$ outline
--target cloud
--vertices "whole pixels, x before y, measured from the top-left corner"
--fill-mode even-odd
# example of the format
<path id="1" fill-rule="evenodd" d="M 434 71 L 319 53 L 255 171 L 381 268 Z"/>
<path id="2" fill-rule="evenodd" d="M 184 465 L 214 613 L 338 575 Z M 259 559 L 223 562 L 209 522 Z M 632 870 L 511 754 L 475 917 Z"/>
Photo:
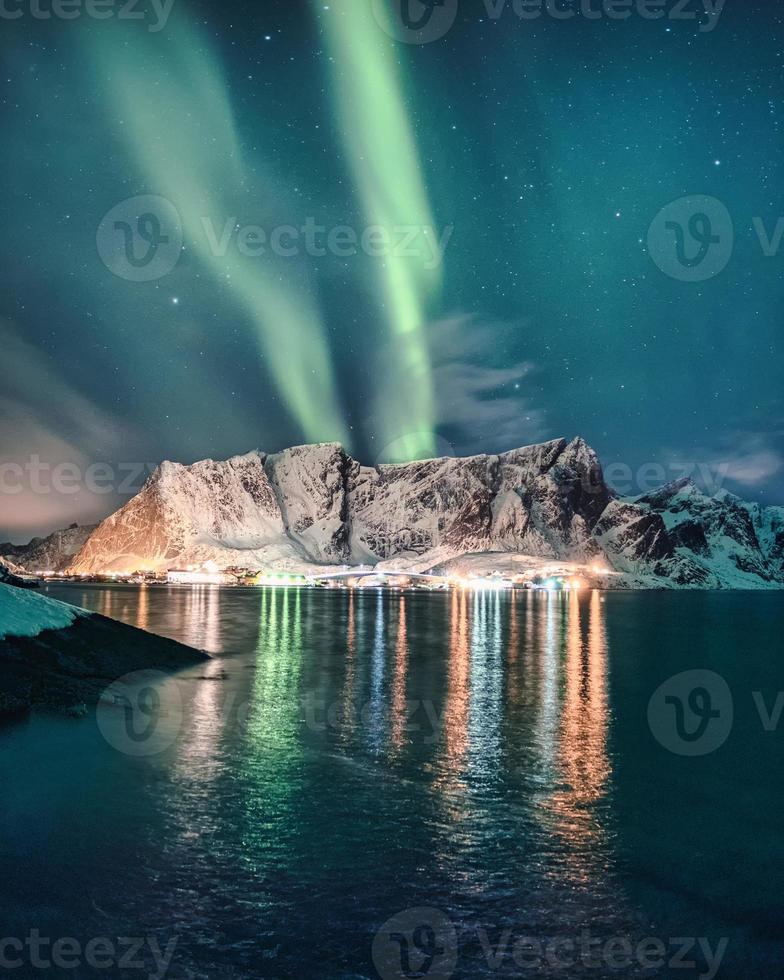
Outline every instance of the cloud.
<path id="1" fill-rule="evenodd" d="M 138 452 L 137 441 L 133 433 L 63 380 L 56 363 L 25 341 L 11 324 L 0 320 L 0 347 L 4 355 L 0 365 L 0 488 L 0 534 L 9 534 L 18 539 L 66 525 L 74 521 L 89 522 L 105 515 L 112 505 L 107 496 L 93 494 L 79 477 L 65 481 L 53 477 L 53 472 L 67 464 L 73 473 L 84 475 L 93 462 Z M 70 490 L 63 492 L 62 487 L 66 482 Z"/>
<path id="2" fill-rule="evenodd" d="M 719 438 L 713 446 L 696 447 L 691 450 L 663 450 L 662 457 L 670 461 L 673 467 L 679 467 L 689 474 L 709 492 L 715 492 L 723 488 L 725 483 L 733 483 L 744 489 L 760 490 L 784 472 L 784 454 L 781 450 L 781 432 L 762 432 L 743 429 L 734 429 Z"/>
<path id="3" fill-rule="evenodd" d="M 766 437 L 758 434 L 751 434 L 724 463 L 728 479 L 749 487 L 758 487 L 779 474 L 784 467 L 784 456 L 775 449 L 767 444 Z"/>
<path id="4" fill-rule="evenodd" d="M 456 316 L 431 324 L 426 328 L 433 385 L 436 433 L 435 452 L 436 456 L 465 455 L 501 452 L 542 441 L 546 436 L 544 412 L 532 405 L 531 394 L 536 367 L 530 361 L 518 360 L 504 363 L 504 353 L 514 344 L 506 342 L 513 328 L 511 324 L 482 322 L 471 316 Z M 401 430 L 393 441 L 383 446 L 378 453 L 375 462 L 408 460 L 414 433 Z M 397 399 L 405 405 L 418 381 L 413 373 L 398 383 Z M 379 417 L 366 419 L 368 437 L 373 441 L 388 428 L 379 423 Z M 387 352 L 381 352 L 374 374 L 383 373 Z"/>
<path id="5" fill-rule="evenodd" d="M 32 422 L 66 440 L 73 440 L 98 452 L 111 451 L 121 444 L 126 434 L 123 428 L 109 415 L 101 410 L 62 379 L 57 365 L 22 338 L 11 324 L 0 320 L 0 347 L 4 355 L 0 365 L 0 390 L 4 393 L 5 411 Z"/>
<path id="6" fill-rule="evenodd" d="M 504 364 L 505 341 L 512 328 L 509 324 L 482 323 L 471 317 L 456 317 L 432 325 L 428 330 L 436 401 L 436 419 L 438 427 L 454 444 L 459 453 L 482 452 L 498 452 L 537 442 L 546 436 L 544 413 L 532 404 L 530 394 L 536 366 L 523 359 Z"/>

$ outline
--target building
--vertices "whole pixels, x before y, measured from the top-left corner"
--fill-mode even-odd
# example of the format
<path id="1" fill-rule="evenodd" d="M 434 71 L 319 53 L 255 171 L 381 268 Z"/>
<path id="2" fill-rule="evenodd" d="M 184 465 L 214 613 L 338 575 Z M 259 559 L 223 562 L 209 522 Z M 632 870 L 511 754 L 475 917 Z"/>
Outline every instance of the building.
<path id="1" fill-rule="evenodd" d="M 172 569 L 167 572 L 167 584 L 190 585 L 234 585 L 238 583 L 235 575 L 210 568 L 203 568 L 196 570 L 190 570 Z"/>

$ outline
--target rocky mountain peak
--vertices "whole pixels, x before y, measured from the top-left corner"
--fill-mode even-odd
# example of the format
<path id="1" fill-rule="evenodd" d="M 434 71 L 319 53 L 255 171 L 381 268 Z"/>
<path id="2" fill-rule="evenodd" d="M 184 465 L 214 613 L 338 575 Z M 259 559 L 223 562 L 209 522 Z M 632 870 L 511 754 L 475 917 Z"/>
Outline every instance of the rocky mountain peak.
<path id="1" fill-rule="evenodd" d="M 555 440 L 494 455 L 433 459 L 401 464 L 361 465 L 336 443 L 296 446 L 271 455 L 257 451 L 222 462 L 207 460 L 190 465 L 162 463 L 139 494 L 97 528 L 72 563 L 72 571 L 162 569 L 213 561 L 224 567 L 271 568 L 373 564 L 384 561 L 423 568 L 469 554 L 503 553 L 581 562 L 600 561 L 619 572 L 616 583 L 664 587 L 768 587 L 781 581 L 784 561 L 784 521 L 765 509 L 754 511 L 734 498 L 708 497 L 686 478 L 635 500 L 618 500 L 605 483 L 600 459 L 584 439 Z"/>

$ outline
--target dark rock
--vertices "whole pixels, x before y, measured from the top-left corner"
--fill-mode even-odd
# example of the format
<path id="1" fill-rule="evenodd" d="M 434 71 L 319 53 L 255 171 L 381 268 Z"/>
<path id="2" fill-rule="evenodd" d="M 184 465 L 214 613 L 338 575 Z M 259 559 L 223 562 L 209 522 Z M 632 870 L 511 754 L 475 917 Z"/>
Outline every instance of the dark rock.
<path id="1" fill-rule="evenodd" d="M 7 637 L 0 640 L 0 716 L 11 715 L 33 708 L 44 707 L 78 714 L 97 701 L 107 686 L 120 677 L 138 670 L 175 671 L 210 659 L 207 654 L 165 638 L 154 635 L 94 614 L 87 614 L 76 618 L 71 626 L 57 630 L 46 630 L 34 637 Z"/>
<path id="2" fill-rule="evenodd" d="M 683 547 L 701 555 L 707 555 L 710 551 L 704 527 L 695 520 L 687 520 L 671 529 L 669 533 L 671 540 L 676 547 Z"/>

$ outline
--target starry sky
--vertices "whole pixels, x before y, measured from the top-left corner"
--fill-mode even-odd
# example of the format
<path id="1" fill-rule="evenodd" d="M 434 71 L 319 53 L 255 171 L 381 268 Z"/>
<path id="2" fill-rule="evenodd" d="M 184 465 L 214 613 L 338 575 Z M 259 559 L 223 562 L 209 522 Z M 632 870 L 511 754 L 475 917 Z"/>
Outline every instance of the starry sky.
<path id="1" fill-rule="evenodd" d="M 495 452 L 560 436 L 582 435 L 599 453 L 621 492 L 637 493 L 686 472 L 763 503 L 784 503 L 781 311 L 784 300 L 782 157 L 784 14 L 772 0 L 729 0 L 713 24 L 694 0 L 692 19 L 587 17 L 572 2 L 575 17 L 520 20 L 510 3 L 456 0 L 451 27 L 437 38 L 399 36 L 400 0 L 175 0 L 167 18 L 140 2 L 147 19 L 38 18 L 19 0 L 20 17 L 0 24 L 2 291 L 0 295 L 0 539 L 20 541 L 71 522 L 101 519 L 139 487 L 148 469 L 166 457 L 185 462 L 336 439 L 367 464 L 435 455 Z M 392 246 L 345 248 L 346 233 L 363 242 L 368 229 L 387 229 Z M 719 259 L 694 273 L 704 232 Z M 336 237 L 313 248 L 301 231 L 309 223 Z M 49 471 L 66 464 L 77 474 L 66 492 Z M 684 261 L 661 258 L 686 234 Z M 100 491 L 83 473 L 102 465 Z M 263 256 L 255 249 L 260 228 L 267 237 Z"/>

